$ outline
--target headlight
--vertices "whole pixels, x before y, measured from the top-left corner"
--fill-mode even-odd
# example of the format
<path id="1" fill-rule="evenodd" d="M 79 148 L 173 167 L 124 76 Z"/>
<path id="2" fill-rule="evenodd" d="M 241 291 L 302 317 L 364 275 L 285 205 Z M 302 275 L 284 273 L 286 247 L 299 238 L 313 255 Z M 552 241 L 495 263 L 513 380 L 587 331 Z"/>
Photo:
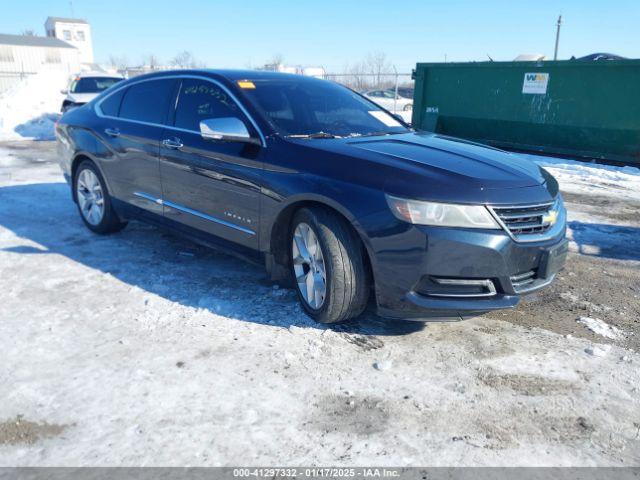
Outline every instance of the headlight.
<path id="1" fill-rule="evenodd" d="M 399 219 L 413 224 L 450 227 L 496 229 L 501 228 L 485 206 L 475 205 L 448 204 L 404 199 L 386 195 L 387 201 L 393 213 Z"/>

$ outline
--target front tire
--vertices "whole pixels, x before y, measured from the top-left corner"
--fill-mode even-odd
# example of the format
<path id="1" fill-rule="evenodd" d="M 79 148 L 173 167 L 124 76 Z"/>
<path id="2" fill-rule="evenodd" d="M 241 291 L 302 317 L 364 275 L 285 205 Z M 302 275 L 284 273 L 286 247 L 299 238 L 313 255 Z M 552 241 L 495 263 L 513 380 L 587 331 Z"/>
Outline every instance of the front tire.
<path id="1" fill-rule="evenodd" d="M 365 309 L 369 295 L 369 274 L 364 261 L 363 245 L 349 224 L 341 217 L 326 208 L 302 208 L 294 215 L 289 236 L 289 251 L 291 262 L 291 271 L 300 301 L 306 313 L 316 321 L 322 323 L 334 323 L 344 321 L 357 316 Z"/>
<path id="2" fill-rule="evenodd" d="M 85 160 L 78 167 L 75 173 L 73 185 L 75 197 L 79 212 L 85 226 L 94 232 L 100 234 L 107 234 L 114 233 L 121 230 L 126 226 L 126 222 L 122 222 L 118 217 L 112 206 L 112 202 L 107 189 L 105 181 L 97 168 L 91 161 Z"/>

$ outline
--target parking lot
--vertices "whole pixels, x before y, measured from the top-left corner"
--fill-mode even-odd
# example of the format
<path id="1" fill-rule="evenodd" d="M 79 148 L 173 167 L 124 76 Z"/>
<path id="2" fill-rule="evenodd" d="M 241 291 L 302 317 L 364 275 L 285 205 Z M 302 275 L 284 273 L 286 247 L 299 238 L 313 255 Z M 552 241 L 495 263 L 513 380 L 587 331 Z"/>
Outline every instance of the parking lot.
<path id="1" fill-rule="evenodd" d="M 588 164 L 565 168 L 564 162 L 540 159 L 559 178 L 569 212 L 571 250 L 568 263 L 553 286 L 524 300 L 517 308 L 461 322 L 428 324 L 384 321 L 369 310 L 357 321 L 329 328 L 311 323 L 297 304 L 294 292 L 272 285 L 261 268 L 193 244 L 144 224 L 132 223 L 119 234 L 100 238 L 83 227 L 56 162 L 53 142 L 0 143 L 0 349 L 3 353 L 0 376 L 0 463 L 6 465 L 426 465 L 638 465 L 640 457 L 640 194 L 635 188 L 637 168 L 617 169 Z"/>

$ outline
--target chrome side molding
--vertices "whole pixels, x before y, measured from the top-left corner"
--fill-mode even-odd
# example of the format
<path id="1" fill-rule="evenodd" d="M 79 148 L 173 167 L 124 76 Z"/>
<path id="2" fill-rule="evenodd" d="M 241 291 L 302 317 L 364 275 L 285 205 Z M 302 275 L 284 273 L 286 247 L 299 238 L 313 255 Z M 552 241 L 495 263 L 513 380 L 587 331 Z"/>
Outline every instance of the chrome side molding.
<path id="1" fill-rule="evenodd" d="M 136 196 L 163 206 L 171 208 L 215 223 L 240 231 L 249 235 L 254 235 L 257 233 L 250 229 L 204 213 L 169 201 L 158 198 L 143 192 L 134 192 L 135 197 Z"/>

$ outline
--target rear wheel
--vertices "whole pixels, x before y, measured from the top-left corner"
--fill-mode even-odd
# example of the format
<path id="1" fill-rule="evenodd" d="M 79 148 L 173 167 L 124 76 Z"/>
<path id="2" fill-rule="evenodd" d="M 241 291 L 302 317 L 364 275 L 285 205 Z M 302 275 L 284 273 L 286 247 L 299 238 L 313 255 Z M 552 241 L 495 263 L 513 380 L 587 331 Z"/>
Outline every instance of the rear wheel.
<path id="1" fill-rule="evenodd" d="M 324 208 L 303 208 L 295 214 L 292 222 L 289 237 L 291 268 L 299 298 L 307 314 L 317 321 L 323 323 L 333 323 L 343 321 L 358 315 L 365 309 L 369 292 L 369 276 L 363 260 L 363 247 L 357 235 L 344 219 Z"/>
<path id="2" fill-rule="evenodd" d="M 406 111 L 411 111 L 412 109 L 412 104 L 408 104 L 404 106 L 403 111 L 408 112 Z"/>
<path id="3" fill-rule="evenodd" d="M 84 223 L 90 230 L 100 234 L 105 234 L 117 232 L 126 226 L 126 222 L 120 221 L 112 207 L 111 200 L 107 190 L 105 182 L 100 173 L 93 163 L 89 161 L 83 161 L 77 168 L 74 179 L 75 194 L 79 212 Z"/>

